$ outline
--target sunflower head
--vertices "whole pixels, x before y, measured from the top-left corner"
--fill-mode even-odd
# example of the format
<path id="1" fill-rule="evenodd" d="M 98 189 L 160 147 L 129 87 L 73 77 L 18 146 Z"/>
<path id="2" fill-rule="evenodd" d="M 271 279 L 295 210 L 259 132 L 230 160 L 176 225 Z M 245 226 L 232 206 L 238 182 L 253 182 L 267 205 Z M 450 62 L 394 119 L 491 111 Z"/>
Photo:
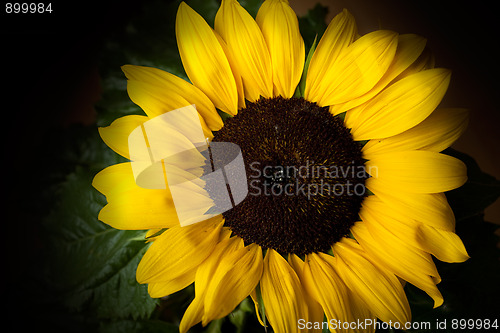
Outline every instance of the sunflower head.
<path id="1" fill-rule="evenodd" d="M 436 284 L 441 281 L 431 256 L 447 262 L 462 262 L 469 257 L 460 239 L 454 232 L 454 216 L 443 192 L 459 187 L 466 181 L 466 169 L 461 161 L 440 153 L 459 137 L 467 125 L 467 113 L 464 109 L 438 108 L 450 82 L 450 70 L 434 67 L 423 37 L 380 30 L 359 37 L 353 16 L 345 9 L 335 17 L 307 57 L 297 18 L 286 0 L 265 0 L 255 19 L 235 0 L 223 0 L 215 18 L 214 28 L 183 1 L 178 8 L 175 29 L 180 57 L 190 82 L 158 69 L 131 65 L 124 66 L 129 96 L 147 114 L 121 117 L 100 131 L 102 139 L 116 152 L 133 161 L 135 148 L 129 143 L 133 132 L 144 134 L 144 156 L 160 175 L 161 187 L 152 186 L 147 177 L 138 180 L 135 161 L 110 166 L 95 176 L 93 185 L 107 197 L 108 203 L 100 212 L 99 219 L 115 228 L 149 230 L 147 240 L 152 243 L 136 270 L 138 283 L 147 283 L 151 297 L 164 297 L 194 283 L 195 295 L 179 326 L 182 333 L 199 322 L 203 325 L 230 314 L 248 295 L 276 332 L 322 331 L 320 324 L 301 327 L 300 323 L 321 323 L 325 315 L 328 321 L 352 322 L 378 319 L 403 328 L 412 318 L 402 284 L 406 281 L 425 291 L 434 301 L 435 308 L 444 302 Z M 175 121 L 159 127 L 152 136 L 150 121 L 169 114 Z M 236 153 L 223 150 L 213 154 L 209 146 L 227 142 L 237 148 Z M 241 157 L 243 174 L 224 167 L 237 155 Z M 196 224 L 183 224 L 179 207 L 197 217 Z M 189 122 L 173 116 L 172 110 L 189 110 L 194 115 Z M 235 183 L 246 185 L 245 197 L 235 201 Z M 207 177 L 214 174 L 222 180 L 215 191 Z M 182 200 L 173 187 L 184 183 Z M 231 203 L 227 209 L 220 209 L 224 200 Z M 173 159 L 165 156 L 187 151 Z"/>

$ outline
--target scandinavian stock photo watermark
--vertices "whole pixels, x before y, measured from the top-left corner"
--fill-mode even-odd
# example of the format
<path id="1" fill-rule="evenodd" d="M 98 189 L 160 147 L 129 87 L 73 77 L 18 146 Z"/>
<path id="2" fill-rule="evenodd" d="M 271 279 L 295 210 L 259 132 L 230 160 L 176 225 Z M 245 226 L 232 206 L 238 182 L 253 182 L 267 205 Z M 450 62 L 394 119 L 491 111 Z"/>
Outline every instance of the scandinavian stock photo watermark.
<path id="1" fill-rule="evenodd" d="M 137 185 L 147 189 L 165 189 L 170 191 L 180 224 L 184 226 L 203 221 L 234 208 L 248 196 L 301 196 L 310 200 L 316 196 L 366 196 L 365 180 L 372 176 L 377 177 L 378 169 L 372 165 L 368 170 L 365 166 L 349 162 L 324 164 L 306 159 L 300 164 L 267 165 L 265 161 L 251 161 L 245 160 L 239 145 L 229 142 L 210 142 L 203 128 L 195 105 L 190 105 L 185 107 L 170 111 L 145 122 L 132 131 L 128 139 L 133 174 Z"/>
<path id="2" fill-rule="evenodd" d="M 370 166 L 368 170 L 364 165 L 355 165 L 354 161 L 347 165 L 319 165 L 312 161 L 307 160 L 303 165 L 276 166 L 270 165 L 263 166 L 261 162 L 256 161 L 249 163 L 248 177 L 249 195 L 260 196 L 279 196 L 283 195 L 290 196 L 306 196 L 309 200 L 313 197 L 318 195 L 323 196 L 364 196 L 366 193 L 366 188 L 364 183 L 352 181 L 352 179 L 366 179 L 371 175 L 378 176 L 378 171 L 376 166 Z"/>
<path id="3" fill-rule="evenodd" d="M 409 330 L 428 331 L 467 330 L 472 330 L 476 331 L 481 330 L 498 330 L 499 326 L 498 319 L 481 318 L 475 319 L 456 318 L 448 319 L 450 318 L 437 319 L 434 321 L 410 321 L 402 323 L 391 321 L 385 322 L 374 319 L 367 318 L 365 319 L 358 319 L 354 321 L 343 321 L 335 319 L 321 322 L 317 321 L 307 321 L 304 319 L 299 319 L 296 327 L 300 330 L 334 330 L 339 332 L 353 330 L 369 330 L 373 329 L 377 330 Z"/>

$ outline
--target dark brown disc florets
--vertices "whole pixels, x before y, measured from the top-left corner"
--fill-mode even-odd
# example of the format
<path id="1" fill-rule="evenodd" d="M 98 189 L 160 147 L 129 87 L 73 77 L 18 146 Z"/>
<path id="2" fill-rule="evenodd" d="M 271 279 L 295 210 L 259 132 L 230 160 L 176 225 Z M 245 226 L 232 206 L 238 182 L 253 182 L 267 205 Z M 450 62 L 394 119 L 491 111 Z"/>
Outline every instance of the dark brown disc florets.
<path id="1" fill-rule="evenodd" d="M 360 144 L 355 141 L 341 119 L 331 114 L 328 109 L 300 98 L 287 99 L 280 97 L 262 98 L 254 103 L 249 102 L 237 115 L 227 121 L 223 128 L 215 134 L 213 141 L 236 143 L 240 148 L 244 159 L 249 191 L 248 196 L 234 208 L 224 213 L 225 225 L 231 228 L 233 233 L 243 238 L 246 244 L 255 243 L 265 248 L 271 248 L 283 254 L 292 253 L 300 255 L 321 251 L 326 252 L 336 242 L 349 233 L 350 228 L 358 218 L 358 213 L 366 191 L 364 186 L 366 177 Z"/>

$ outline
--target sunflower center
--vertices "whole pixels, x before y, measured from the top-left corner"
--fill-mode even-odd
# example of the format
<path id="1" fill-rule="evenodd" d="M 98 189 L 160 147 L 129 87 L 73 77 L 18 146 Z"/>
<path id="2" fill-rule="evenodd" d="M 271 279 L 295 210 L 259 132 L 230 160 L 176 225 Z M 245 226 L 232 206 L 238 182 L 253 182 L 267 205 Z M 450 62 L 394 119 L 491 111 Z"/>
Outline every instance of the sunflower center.
<path id="1" fill-rule="evenodd" d="M 358 213 L 366 191 L 364 187 L 366 176 L 360 145 L 355 141 L 341 119 L 331 114 L 328 110 L 301 98 L 287 99 L 280 97 L 263 99 L 250 103 L 235 116 L 227 121 L 223 128 L 215 134 L 213 141 L 235 143 L 240 147 L 245 165 L 249 192 L 246 198 L 232 209 L 223 213 L 225 224 L 248 244 L 255 243 L 265 248 L 271 248 L 283 254 L 292 253 L 300 255 L 329 250 L 331 246 L 349 233 L 350 228 L 358 218 Z"/>

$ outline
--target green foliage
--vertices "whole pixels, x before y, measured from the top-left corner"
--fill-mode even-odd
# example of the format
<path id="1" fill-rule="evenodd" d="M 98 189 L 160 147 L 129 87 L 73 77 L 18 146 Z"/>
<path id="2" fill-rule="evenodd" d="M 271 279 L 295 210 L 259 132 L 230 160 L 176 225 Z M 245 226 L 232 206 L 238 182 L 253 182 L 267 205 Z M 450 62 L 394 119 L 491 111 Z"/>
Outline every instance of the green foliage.
<path id="1" fill-rule="evenodd" d="M 179 331 L 177 325 L 171 324 L 164 321 L 156 320 L 118 320 L 113 322 L 102 323 L 99 329 L 100 333 L 132 332 L 151 333 L 155 333 L 159 332 L 164 333 L 178 333 Z"/>
<path id="2" fill-rule="evenodd" d="M 123 161 L 102 143 L 97 133 L 97 128 L 93 126 L 89 128 L 75 128 L 65 133 L 59 133 L 64 139 L 61 144 L 53 143 L 58 153 L 58 157 L 55 161 L 59 166 L 63 165 L 72 170 L 63 177 L 53 177 L 62 180 L 49 188 L 48 192 L 55 197 L 55 204 L 46 218 L 44 224 L 46 239 L 46 263 L 43 278 L 51 296 L 51 301 L 61 305 L 70 313 L 80 313 L 86 320 L 86 325 L 99 320 L 103 322 L 129 319 L 134 320 L 149 318 L 158 301 L 149 297 L 146 286 L 138 284 L 135 280 L 135 270 L 147 247 L 144 239 L 145 231 L 123 231 L 114 229 L 99 221 L 97 217 L 100 210 L 106 203 L 106 199 L 91 186 L 93 175 L 106 165 Z M 55 168 L 54 173 L 65 171 Z"/>
<path id="3" fill-rule="evenodd" d="M 479 166 L 474 159 L 467 155 L 452 149 L 449 149 L 444 152 L 461 160 L 467 165 L 468 182 L 460 188 L 447 193 L 447 197 L 454 210 L 455 215 L 458 223 L 465 220 L 476 217 L 481 216 L 485 208 L 497 200 L 500 195 L 500 180 L 497 180 L 492 176 L 482 172 Z"/>
<path id="4" fill-rule="evenodd" d="M 327 27 L 327 22 L 324 20 L 328 12 L 328 8 L 318 3 L 314 8 L 308 11 L 307 15 L 299 18 L 299 25 L 300 31 L 305 43 L 306 49 L 307 53 L 316 38 L 318 43 Z"/>
<path id="5" fill-rule="evenodd" d="M 307 74 L 309 66 L 311 60 L 317 45 L 318 39 L 317 41 L 317 36 L 316 36 L 312 44 L 305 60 L 305 62 L 303 72 L 299 83 L 294 94 L 294 97 L 304 97 L 306 82 Z"/>
<path id="6" fill-rule="evenodd" d="M 238 307 L 229 317 L 230 320 L 233 325 L 236 326 L 237 330 L 238 333 L 243 332 L 243 329 L 245 325 L 245 323 L 247 319 L 247 314 L 251 313 L 255 310 L 254 309 L 251 299 L 247 298 L 243 301 L 242 301 Z"/>

